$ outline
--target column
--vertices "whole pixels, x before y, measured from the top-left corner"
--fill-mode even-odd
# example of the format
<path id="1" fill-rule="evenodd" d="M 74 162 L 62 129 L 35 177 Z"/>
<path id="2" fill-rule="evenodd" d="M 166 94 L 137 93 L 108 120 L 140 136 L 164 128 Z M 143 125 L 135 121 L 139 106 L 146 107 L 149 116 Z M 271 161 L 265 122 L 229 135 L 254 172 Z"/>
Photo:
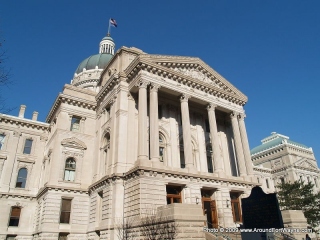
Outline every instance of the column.
<path id="1" fill-rule="evenodd" d="M 219 139 L 217 130 L 217 126 L 215 113 L 215 109 L 216 105 L 212 104 L 209 104 L 207 107 L 209 120 L 210 132 L 211 142 L 213 154 L 214 172 L 222 172 L 223 170 L 223 163 L 221 157 L 220 159 L 219 150 L 220 152 L 219 145 Z"/>
<path id="2" fill-rule="evenodd" d="M 140 81 L 138 85 L 139 89 L 139 96 L 138 111 L 139 109 L 138 118 L 138 128 L 139 132 L 138 137 L 138 159 L 145 160 L 149 159 L 148 158 L 148 146 L 147 142 L 148 138 L 147 129 L 147 87 L 149 83 L 148 81 Z"/>
<path id="3" fill-rule="evenodd" d="M 150 89 L 150 112 L 149 110 L 150 116 L 150 159 L 153 160 L 159 160 L 159 131 L 158 110 L 158 90 L 160 87 L 158 84 L 152 83 Z"/>
<path id="4" fill-rule="evenodd" d="M 240 114 L 239 117 L 239 125 L 241 138 L 243 149 L 245 161 L 246 166 L 247 174 L 251 176 L 253 175 L 253 164 L 251 158 L 250 150 L 248 140 L 245 124 L 244 122 L 245 114 Z"/>
<path id="5" fill-rule="evenodd" d="M 191 137 L 190 122 L 188 104 L 188 100 L 191 96 L 184 94 L 180 97 L 181 107 L 182 129 L 183 135 L 183 139 L 184 151 L 186 168 L 194 167 L 193 160 L 192 148 Z"/>
<path id="6" fill-rule="evenodd" d="M 245 176 L 246 174 L 246 169 L 244 157 L 243 148 L 242 146 L 240 134 L 238 120 L 238 114 L 234 112 L 232 112 L 230 116 L 231 116 L 231 122 L 233 131 L 235 150 L 236 150 L 236 154 L 238 165 L 239 172 L 240 176 Z"/>

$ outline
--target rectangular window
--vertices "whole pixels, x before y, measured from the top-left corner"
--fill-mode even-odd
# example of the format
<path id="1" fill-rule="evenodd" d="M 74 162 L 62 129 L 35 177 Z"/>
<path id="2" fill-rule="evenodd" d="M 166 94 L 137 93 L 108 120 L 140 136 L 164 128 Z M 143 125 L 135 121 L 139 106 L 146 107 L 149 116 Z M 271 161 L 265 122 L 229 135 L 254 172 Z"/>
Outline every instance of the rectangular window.
<path id="1" fill-rule="evenodd" d="M 70 130 L 73 131 L 79 132 L 80 130 L 80 118 L 78 117 L 72 117 Z"/>
<path id="2" fill-rule="evenodd" d="M 181 203 L 181 186 L 172 186 L 168 185 L 166 186 L 167 198 L 167 204 L 177 203 Z"/>
<path id="3" fill-rule="evenodd" d="M 318 187 L 317 178 L 314 178 L 315 186 Z"/>
<path id="4" fill-rule="evenodd" d="M 269 181 L 270 180 L 266 179 L 266 185 L 268 189 L 269 187 Z"/>
<path id="5" fill-rule="evenodd" d="M 231 201 L 231 205 L 232 209 L 233 217 L 234 222 L 241 222 L 242 220 L 241 212 L 240 199 L 240 194 L 238 193 L 231 192 L 230 195 Z"/>
<path id="6" fill-rule="evenodd" d="M 70 221 L 71 205 L 71 201 L 73 200 L 69 199 L 62 199 L 61 208 L 60 219 L 60 223 L 69 223 Z"/>
<path id="7" fill-rule="evenodd" d="M 5 137 L 5 135 L 4 134 L 0 134 L 0 150 L 2 150 L 4 145 Z"/>
<path id="8" fill-rule="evenodd" d="M 10 218 L 9 222 L 9 226 L 16 226 L 16 228 L 19 224 L 20 216 L 21 212 L 21 208 L 19 207 L 12 207 L 11 210 Z"/>
<path id="9" fill-rule="evenodd" d="M 17 235 L 7 235 L 6 240 L 15 240 L 15 239 Z"/>
<path id="10" fill-rule="evenodd" d="M 68 239 L 68 235 L 70 234 L 67 233 L 59 233 L 59 238 L 57 239 L 62 240 L 67 240 Z"/>
<path id="11" fill-rule="evenodd" d="M 26 139 L 24 147 L 23 154 L 30 154 L 31 152 L 32 145 L 33 141 L 32 139 Z"/>
<path id="12" fill-rule="evenodd" d="M 285 182 L 284 178 L 282 177 L 280 178 L 281 184 L 284 184 Z"/>

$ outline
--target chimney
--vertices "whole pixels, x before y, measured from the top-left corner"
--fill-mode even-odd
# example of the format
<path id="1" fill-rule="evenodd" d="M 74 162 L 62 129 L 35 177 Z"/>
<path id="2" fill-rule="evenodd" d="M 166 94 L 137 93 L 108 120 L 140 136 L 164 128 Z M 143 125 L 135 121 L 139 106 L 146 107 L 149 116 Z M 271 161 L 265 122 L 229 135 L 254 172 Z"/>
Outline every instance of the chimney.
<path id="1" fill-rule="evenodd" d="M 20 107 L 19 116 L 17 117 L 24 118 L 25 108 L 26 110 L 26 105 L 21 105 Z"/>
<path id="2" fill-rule="evenodd" d="M 37 121 L 38 113 L 37 111 L 34 111 L 32 117 L 32 119 L 33 121 Z"/>

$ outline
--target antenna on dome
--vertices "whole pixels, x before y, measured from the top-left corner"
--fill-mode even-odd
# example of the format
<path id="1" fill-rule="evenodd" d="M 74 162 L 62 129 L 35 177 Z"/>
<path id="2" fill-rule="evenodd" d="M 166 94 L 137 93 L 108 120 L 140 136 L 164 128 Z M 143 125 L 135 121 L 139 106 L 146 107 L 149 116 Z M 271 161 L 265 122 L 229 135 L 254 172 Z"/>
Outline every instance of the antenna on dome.
<path id="1" fill-rule="evenodd" d="M 111 18 L 110 17 L 109 23 L 107 36 L 110 36 L 110 26 L 112 26 L 117 27 L 117 23 L 115 19 Z"/>

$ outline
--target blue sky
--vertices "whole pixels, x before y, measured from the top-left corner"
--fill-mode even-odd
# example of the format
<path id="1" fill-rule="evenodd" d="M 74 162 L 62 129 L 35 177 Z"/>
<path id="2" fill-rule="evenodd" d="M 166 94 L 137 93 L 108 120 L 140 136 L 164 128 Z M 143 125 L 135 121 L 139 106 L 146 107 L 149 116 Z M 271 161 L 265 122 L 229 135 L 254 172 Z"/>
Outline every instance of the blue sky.
<path id="1" fill-rule="evenodd" d="M 139 0 L 135 1 L 124 0 L 110 1 L 56 0 L 10 1 L 0 0 L 0 34 L 5 40 L 4 48 L 8 57 L 5 66 L 11 71 L 13 84 L 2 92 L 9 106 L 17 108 L 10 114 L 17 115 L 20 104 L 27 104 L 26 117 L 31 118 L 33 110 L 40 111 L 39 119 L 44 121 L 48 112 L 58 93 L 62 91 L 63 85 L 70 82 L 79 63 L 90 55 L 97 53 L 100 40 L 106 35 L 109 17 L 116 18 L 119 28 L 112 28 L 112 36 L 115 40 L 117 49 L 122 46 L 134 46 L 152 54 L 161 54 L 195 56 L 199 57 L 248 96 L 249 100 L 245 108 L 247 116 L 246 123 L 251 148 L 260 144 L 260 140 L 274 131 L 287 135 L 293 140 L 312 147 L 317 158 L 320 159 L 320 113 L 319 109 L 320 97 L 319 91 L 320 59 L 320 0 L 300 1 L 225 0 L 215 1 L 166 0 L 156 1 Z"/>

